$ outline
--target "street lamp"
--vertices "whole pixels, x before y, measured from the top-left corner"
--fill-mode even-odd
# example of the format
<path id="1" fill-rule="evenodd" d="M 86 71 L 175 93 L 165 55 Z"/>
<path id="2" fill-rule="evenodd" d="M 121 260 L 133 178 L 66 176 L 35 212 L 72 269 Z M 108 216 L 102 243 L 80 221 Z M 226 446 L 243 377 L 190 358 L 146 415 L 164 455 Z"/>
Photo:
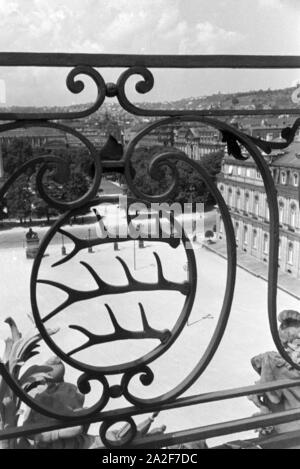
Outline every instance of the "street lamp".
<path id="1" fill-rule="evenodd" d="M 142 224 L 138 224 L 137 227 L 139 233 L 138 246 L 140 248 L 144 248 L 144 241 L 141 237 L 140 229 L 141 225 Z"/>
<path id="2" fill-rule="evenodd" d="M 89 244 L 88 249 L 88 253 L 93 253 L 93 249 L 91 243 L 90 245 L 91 237 L 91 230 L 89 227 L 88 232 L 88 238 Z"/>
<path id="3" fill-rule="evenodd" d="M 64 257 L 66 254 L 66 248 L 64 244 L 64 236 L 62 235 L 61 234 L 62 238 L 62 243 L 61 252 Z"/>
<path id="4" fill-rule="evenodd" d="M 135 272 L 137 270 L 136 255 L 136 241 L 134 238 L 133 245 L 133 254 L 134 268 Z"/>

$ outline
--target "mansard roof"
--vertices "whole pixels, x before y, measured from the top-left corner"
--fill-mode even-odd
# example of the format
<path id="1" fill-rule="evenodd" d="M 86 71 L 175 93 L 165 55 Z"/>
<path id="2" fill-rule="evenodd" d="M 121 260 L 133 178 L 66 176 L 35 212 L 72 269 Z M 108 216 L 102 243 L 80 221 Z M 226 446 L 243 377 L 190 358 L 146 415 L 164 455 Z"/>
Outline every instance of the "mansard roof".
<path id="1" fill-rule="evenodd" d="M 296 141 L 292 143 L 284 150 L 277 151 L 277 155 L 275 150 L 272 154 L 272 155 L 276 156 L 272 163 L 272 166 L 277 166 L 289 168 L 289 167 L 294 168 L 300 168 L 300 141 Z"/>

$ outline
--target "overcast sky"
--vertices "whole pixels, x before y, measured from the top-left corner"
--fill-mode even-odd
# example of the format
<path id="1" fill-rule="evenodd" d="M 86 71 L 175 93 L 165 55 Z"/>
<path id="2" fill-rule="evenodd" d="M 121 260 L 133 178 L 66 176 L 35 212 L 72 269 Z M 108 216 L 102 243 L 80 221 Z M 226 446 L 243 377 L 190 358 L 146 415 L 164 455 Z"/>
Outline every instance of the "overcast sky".
<path id="1" fill-rule="evenodd" d="M 101 53 L 202 54 L 300 54 L 300 0 L 63 0 L 0 0 L 0 42 L 2 51 L 74 52 Z M 229 91 L 290 86 L 300 79 L 300 71 L 202 71 L 176 72 L 160 71 L 155 73 L 156 82 L 155 89 L 146 99 L 164 101 L 190 96 L 198 96 L 218 91 Z M 5 79 L 7 104 L 32 104 L 36 105 L 63 104 L 79 101 L 66 90 L 64 82 L 66 71 L 16 69 L 10 71 L 0 67 L 0 78 Z M 87 91 L 80 96 L 80 101 L 86 102 L 94 98 L 93 88 L 88 86 Z M 110 71 L 104 70 L 104 79 L 115 80 L 119 74 L 117 70 Z M 136 95 L 132 93 L 131 97 L 136 100 Z"/>

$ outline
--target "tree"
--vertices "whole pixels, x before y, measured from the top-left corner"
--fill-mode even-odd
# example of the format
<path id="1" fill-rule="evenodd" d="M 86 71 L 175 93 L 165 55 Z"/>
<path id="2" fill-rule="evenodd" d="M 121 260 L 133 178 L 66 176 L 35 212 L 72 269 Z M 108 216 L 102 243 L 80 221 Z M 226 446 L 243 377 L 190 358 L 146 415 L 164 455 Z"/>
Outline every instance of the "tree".
<path id="1" fill-rule="evenodd" d="M 8 217 L 7 208 L 7 203 L 6 198 L 5 198 L 0 201 L 0 220 L 2 220 Z"/>
<path id="2" fill-rule="evenodd" d="M 71 148 L 69 147 L 62 147 L 51 151 L 51 155 L 57 156 L 61 158 L 65 163 L 67 168 L 69 167 L 70 172 L 82 172 L 84 175 L 89 176 L 93 162 L 92 158 L 86 147 Z"/>
<path id="3" fill-rule="evenodd" d="M 8 216 L 11 218 L 18 218 L 21 224 L 26 218 L 31 217 L 33 195 L 30 186 L 28 178 L 26 175 L 21 175 L 15 182 L 8 192 L 6 197 Z"/>
<path id="4" fill-rule="evenodd" d="M 167 150 L 163 147 L 157 146 L 149 149 L 143 148 L 138 148 L 135 153 L 132 159 L 133 166 L 135 170 L 134 184 L 140 191 L 149 195 L 161 194 L 169 188 L 172 181 L 172 175 L 170 169 L 161 167 L 153 177 L 149 174 L 149 166 L 154 156 Z M 174 198 L 167 202 L 179 202 L 180 204 L 189 203 L 195 203 L 200 202 L 209 204 L 215 202 L 200 174 L 190 165 L 186 162 L 178 161 L 176 165 L 179 177 L 177 188 Z M 210 154 L 203 157 L 200 164 L 204 167 L 214 182 L 221 169 L 221 164 L 224 152 L 220 151 L 213 154 Z M 174 151 L 172 148 L 167 151 Z"/>
<path id="5" fill-rule="evenodd" d="M 42 199 L 37 195 L 39 194 L 35 194 L 33 197 L 32 202 L 32 211 L 33 215 L 37 218 L 46 218 L 49 223 L 50 221 L 50 217 L 57 217 L 58 213 L 58 211 L 52 207 L 51 207 Z"/>
<path id="6" fill-rule="evenodd" d="M 76 171 L 69 174 L 68 180 L 64 183 L 60 183 L 55 181 L 55 173 L 48 177 L 44 184 L 46 191 L 52 199 L 62 202 L 66 202 L 73 201 L 80 198 L 88 191 L 90 183 L 89 178 L 80 172 Z M 50 207 L 41 199 L 36 195 L 33 204 L 34 204 L 37 216 L 46 216 L 49 222 L 50 216 L 57 216 L 58 211 L 50 206 Z M 62 210 L 63 213 L 66 210 Z"/>
<path id="7" fill-rule="evenodd" d="M 154 178 L 150 176 L 149 170 L 149 166 L 154 156 L 163 151 L 165 151 L 165 148 L 160 146 L 156 146 L 148 149 L 143 147 L 137 148 L 133 156 L 132 161 L 133 168 L 135 172 L 134 183 L 138 189 L 147 194 L 150 195 L 158 194 L 166 190 L 168 186 L 168 180 L 169 172 L 162 169 L 159 169 L 156 173 Z"/>
<path id="8" fill-rule="evenodd" d="M 16 138 L 3 148 L 4 160 L 4 168 L 7 175 L 10 176 L 24 163 L 37 156 L 45 155 L 45 152 L 52 156 L 58 156 L 65 163 L 61 165 L 53 165 L 49 166 L 49 170 L 44 177 L 44 185 L 47 191 L 52 198 L 60 201 L 68 201 L 77 199 L 88 191 L 91 178 L 90 171 L 92 163 L 92 159 L 87 149 L 82 147 L 76 148 L 72 148 L 61 147 L 51 151 L 42 147 L 33 149 L 28 139 Z M 36 191 L 35 185 L 38 168 L 32 168 L 27 169 L 25 174 L 19 177 L 10 190 L 7 199 L 8 216 L 19 218 L 21 223 L 33 214 L 39 218 L 46 217 L 49 222 L 51 216 L 58 216 L 58 211 L 49 206 L 41 199 Z"/>
<path id="9" fill-rule="evenodd" d="M 87 192 L 89 187 L 89 183 L 88 179 L 85 175 L 80 172 L 75 172 L 70 176 L 70 181 L 66 184 L 65 188 L 67 197 L 71 199 L 77 199 L 82 196 Z"/>
<path id="10" fill-rule="evenodd" d="M 15 170 L 21 165 L 33 157 L 33 150 L 30 143 L 28 139 L 24 138 L 14 138 L 8 145 L 3 147 L 3 152 L 4 170 L 8 176 L 12 175 Z"/>

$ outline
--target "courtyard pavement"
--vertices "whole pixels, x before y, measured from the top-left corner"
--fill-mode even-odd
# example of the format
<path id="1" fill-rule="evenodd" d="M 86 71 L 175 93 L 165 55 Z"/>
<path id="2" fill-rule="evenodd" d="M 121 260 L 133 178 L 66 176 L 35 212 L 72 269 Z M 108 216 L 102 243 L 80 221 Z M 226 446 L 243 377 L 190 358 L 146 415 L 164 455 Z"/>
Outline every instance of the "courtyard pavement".
<path id="1" fill-rule="evenodd" d="M 237 250 L 237 255 L 238 265 L 245 270 L 259 278 L 261 278 L 267 281 L 268 275 L 268 264 L 265 262 L 259 260 L 249 254 L 244 252 L 240 250 Z M 287 273 L 278 270 L 278 288 L 288 293 L 293 296 L 297 299 L 300 299 L 300 281 L 296 278 Z M 227 259 L 227 255 L 226 242 L 223 240 L 218 240 L 210 244 L 205 243 L 204 246 L 207 249 Z"/>

